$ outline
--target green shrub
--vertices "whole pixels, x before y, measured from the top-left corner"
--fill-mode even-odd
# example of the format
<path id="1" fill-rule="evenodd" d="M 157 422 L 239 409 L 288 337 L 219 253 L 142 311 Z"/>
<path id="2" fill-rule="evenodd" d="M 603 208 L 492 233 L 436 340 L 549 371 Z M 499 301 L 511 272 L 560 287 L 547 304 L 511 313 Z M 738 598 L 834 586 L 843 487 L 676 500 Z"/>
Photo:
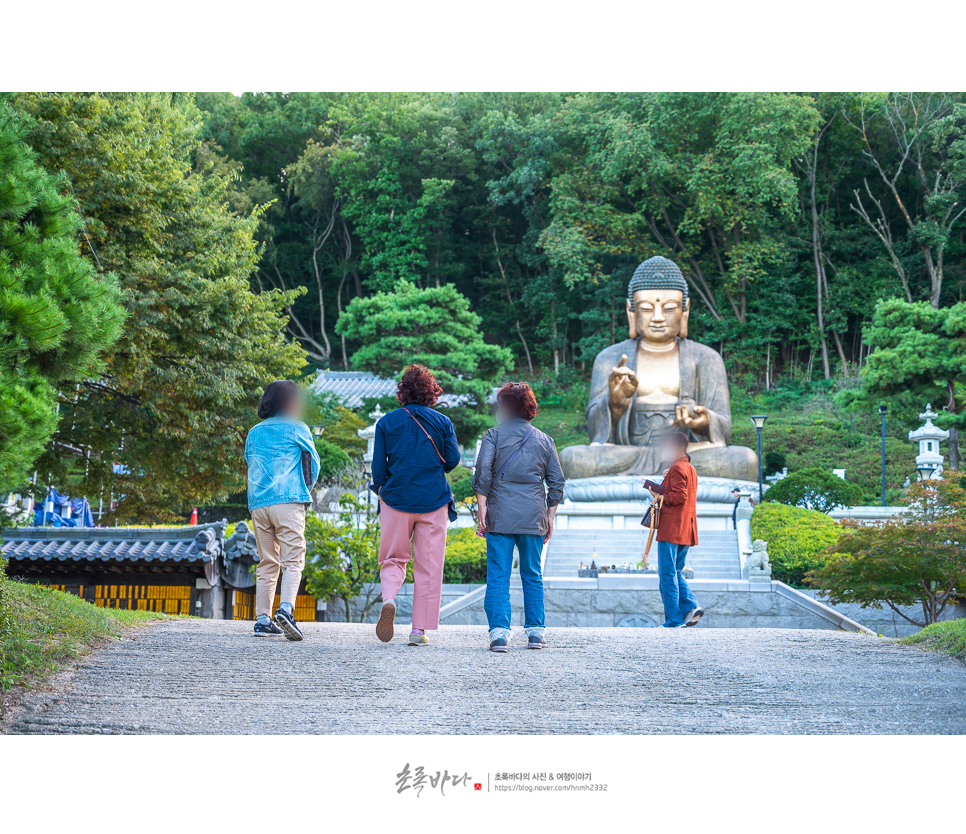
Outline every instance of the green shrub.
<path id="1" fill-rule="evenodd" d="M 475 528 L 458 528 L 448 531 L 443 577 L 443 583 L 462 584 L 482 584 L 486 582 L 486 574 L 487 564 L 485 539 L 476 536 Z M 406 582 L 413 582 L 412 561 L 407 565 Z"/>
<path id="2" fill-rule="evenodd" d="M 330 481 L 348 471 L 352 466 L 352 460 L 346 452 L 332 441 L 324 438 L 315 438 L 314 443 L 320 459 L 319 482 L 323 484 Z"/>
<path id="3" fill-rule="evenodd" d="M 444 583 L 466 584 L 486 582 L 486 572 L 487 564 L 485 539 L 476 536 L 475 528 L 459 528 L 449 532 L 448 536 L 443 578 Z"/>
<path id="4" fill-rule="evenodd" d="M 786 456 L 783 452 L 771 450 L 764 454 L 763 470 L 764 474 L 769 475 L 780 472 L 787 467 L 787 460 Z"/>
<path id="5" fill-rule="evenodd" d="M 768 491 L 764 500 L 804 508 L 816 510 L 822 513 L 827 513 L 838 507 L 854 506 L 861 501 L 861 491 L 857 485 L 849 483 L 830 472 L 819 468 L 807 468 L 793 473 L 773 485 Z"/>
<path id="6" fill-rule="evenodd" d="M 752 538 L 766 540 L 774 578 L 794 587 L 804 588 L 804 578 L 807 573 L 825 564 L 824 550 L 836 543 L 841 533 L 841 526 L 824 513 L 776 503 L 764 503 L 755 508 L 751 521 Z"/>

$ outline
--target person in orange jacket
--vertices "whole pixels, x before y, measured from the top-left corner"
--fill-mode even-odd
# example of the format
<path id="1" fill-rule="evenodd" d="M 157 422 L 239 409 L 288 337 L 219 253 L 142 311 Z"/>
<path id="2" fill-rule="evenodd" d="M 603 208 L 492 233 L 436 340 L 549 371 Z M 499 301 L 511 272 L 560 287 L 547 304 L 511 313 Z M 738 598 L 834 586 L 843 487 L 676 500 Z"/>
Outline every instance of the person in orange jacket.
<path id="1" fill-rule="evenodd" d="M 687 453 L 689 438 L 685 432 L 675 431 L 666 437 L 662 460 L 672 461 L 663 478 L 663 500 L 656 537 L 658 544 L 658 569 L 660 589 L 665 612 L 664 627 L 679 628 L 695 625 L 704 613 L 698 604 L 683 575 L 688 549 L 698 543 L 696 516 L 697 474 Z M 649 488 L 653 498 L 660 494 Z"/>

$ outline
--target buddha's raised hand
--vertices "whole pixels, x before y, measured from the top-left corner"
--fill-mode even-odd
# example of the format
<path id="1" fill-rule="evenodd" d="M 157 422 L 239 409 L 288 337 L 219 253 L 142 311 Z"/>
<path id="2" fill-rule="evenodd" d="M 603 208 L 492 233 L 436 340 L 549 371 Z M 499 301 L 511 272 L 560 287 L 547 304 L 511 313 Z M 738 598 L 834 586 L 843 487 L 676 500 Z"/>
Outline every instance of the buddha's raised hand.
<path id="1" fill-rule="evenodd" d="M 629 401 L 636 394 L 638 387 L 638 377 L 633 369 L 626 367 L 628 357 L 623 353 L 619 364 L 613 368 L 609 376 L 609 401 L 612 406 L 622 409 L 626 408 Z"/>

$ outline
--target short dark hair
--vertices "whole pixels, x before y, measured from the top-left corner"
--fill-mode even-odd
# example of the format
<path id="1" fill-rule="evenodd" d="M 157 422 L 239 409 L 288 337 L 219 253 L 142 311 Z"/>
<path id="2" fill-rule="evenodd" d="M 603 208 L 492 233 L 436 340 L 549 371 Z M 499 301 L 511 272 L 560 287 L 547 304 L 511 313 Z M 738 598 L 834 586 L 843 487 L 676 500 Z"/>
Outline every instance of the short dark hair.
<path id="1" fill-rule="evenodd" d="M 443 390 L 430 370 L 424 366 L 415 364 L 409 366 L 405 369 L 397 386 L 396 398 L 400 405 L 415 404 L 431 407 L 436 404 L 443 393 Z"/>
<path id="2" fill-rule="evenodd" d="M 258 417 L 264 420 L 275 416 L 286 409 L 299 394 L 299 386 L 291 380 L 276 380 L 267 385 L 257 408 Z"/>
<path id="3" fill-rule="evenodd" d="M 523 382 L 519 383 L 509 382 L 500 389 L 497 395 L 497 402 L 505 406 L 516 416 L 530 421 L 534 419 L 539 412 L 538 405 L 534 394 L 528 383 Z"/>
<path id="4" fill-rule="evenodd" d="M 689 438 L 688 434 L 682 431 L 673 431 L 668 436 L 668 441 L 674 444 L 678 447 L 686 451 L 689 444 Z"/>

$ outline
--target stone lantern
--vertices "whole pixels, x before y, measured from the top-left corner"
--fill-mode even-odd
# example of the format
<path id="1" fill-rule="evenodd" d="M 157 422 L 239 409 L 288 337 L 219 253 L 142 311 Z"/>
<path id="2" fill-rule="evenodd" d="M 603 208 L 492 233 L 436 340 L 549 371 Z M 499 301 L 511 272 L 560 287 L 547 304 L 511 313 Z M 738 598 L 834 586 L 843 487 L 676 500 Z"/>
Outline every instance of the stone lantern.
<path id="1" fill-rule="evenodd" d="M 364 466 L 367 473 L 371 471 L 371 464 L 373 459 L 376 424 L 384 415 L 377 403 L 375 410 L 368 415 L 373 421 L 371 425 L 357 431 L 358 435 L 367 442 L 367 450 L 363 457 Z"/>
<path id="2" fill-rule="evenodd" d="M 932 471 L 925 479 L 940 479 L 943 469 L 943 456 L 940 451 L 940 442 L 949 438 L 949 432 L 934 425 L 932 420 L 939 415 L 931 410 L 931 404 L 927 404 L 926 410 L 918 416 L 926 422 L 919 428 L 908 433 L 909 440 L 919 444 L 919 453 L 916 457 L 917 470 L 921 472 Z"/>

